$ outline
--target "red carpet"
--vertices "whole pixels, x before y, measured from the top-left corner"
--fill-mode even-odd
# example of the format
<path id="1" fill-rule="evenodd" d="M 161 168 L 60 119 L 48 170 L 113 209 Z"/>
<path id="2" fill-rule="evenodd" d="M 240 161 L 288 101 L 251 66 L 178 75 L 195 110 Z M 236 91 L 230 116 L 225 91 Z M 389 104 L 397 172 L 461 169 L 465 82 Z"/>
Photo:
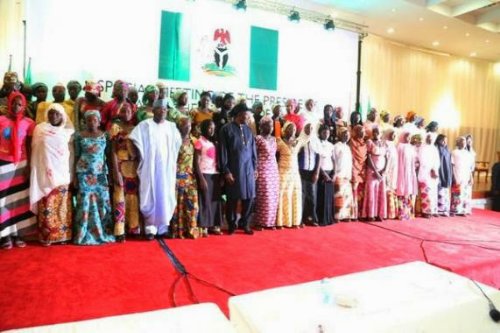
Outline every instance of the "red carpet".
<path id="1" fill-rule="evenodd" d="M 240 234 L 232 236 L 212 236 L 207 239 L 189 240 L 167 240 L 168 245 L 191 274 L 236 294 L 309 281 L 418 260 L 425 261 L 424 254 L 431 263 L 496 287 L 500 288 L 500 214 L 476 209 L 472 217 L 376 223 L 372 225 L 361 223 L 343 223 L 329 227 L 257 232 L 253 237 Z M 215 302 L 227 313 L 227 294 L 213 286 L 209 286 L 190 278 L 193 292 L 189 292 L 186 280 L 180 280 L 174 289 L 174 283 L 179 276 L 157 242 L 129 241 L 124 244 L 116 244 L 97 247 L 55 246 L 48 248 L 33 245 L 26 248 L 0 252 L 0 278 L 2 282 L 0 297 L 0 330 L 64 322 L 144 311 L 206 301 Z M 449 243 L 436 242 L 442 239 Z"/>

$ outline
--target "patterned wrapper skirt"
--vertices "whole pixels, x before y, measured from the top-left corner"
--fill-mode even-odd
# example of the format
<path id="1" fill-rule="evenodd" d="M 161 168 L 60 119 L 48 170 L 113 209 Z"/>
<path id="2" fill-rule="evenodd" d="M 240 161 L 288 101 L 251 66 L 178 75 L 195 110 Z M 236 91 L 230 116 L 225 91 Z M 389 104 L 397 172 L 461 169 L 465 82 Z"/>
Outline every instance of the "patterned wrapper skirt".
<path id="1" fill-rule="evenodd" d="M 355 217 L 353 193 L 352 185 L 349 179 L 343 178 L 336 178 L 334 182 L 334 194 L 335 220 L 343 220 L 350 219 Z"/>
<path id="2" fill-rule="evenodd" d="M 462 215 L 470 214 L 471 210 L 471 186 L 467 185 L 453 184 L 451 190 L 451 212 L 455 214 Z"/>
<path id="3" fill-rule="evenodd" d="M 69 185 L 63 185 L 55 189 L 48 195 L 39 201 L 38 206 L 38 216 L 39 239 L 44 242 L 49 243 L 63 242 L 70 241 L 72 237 L 72 220 L 73 216 L 72 205 L 72 196 L 69 190 Z"/>
<path id="4" fill-rule="evenodd" d="M 4 237 L 12 235 L 27 236 L 32 236 L 36 235 L 37 228 L 35 215 L 30 211 L 29 192 L 29 180 L 27 176 L 27 161 L 22 161 L 15 163 L 4 161 L 0 161 L 0 237 Z"/>

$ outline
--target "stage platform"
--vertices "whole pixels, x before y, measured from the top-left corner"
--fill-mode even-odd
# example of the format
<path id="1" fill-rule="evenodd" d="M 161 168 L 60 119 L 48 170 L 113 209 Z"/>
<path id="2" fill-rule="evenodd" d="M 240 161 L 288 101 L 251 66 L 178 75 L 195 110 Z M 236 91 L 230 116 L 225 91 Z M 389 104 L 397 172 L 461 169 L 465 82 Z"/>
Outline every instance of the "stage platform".
<path id="1" fill-rule="evenodd" d="M 475 209 L 472 216 L 408 221 L 389 221 L 381 223 L 342 223 L 331 226 L 256 232 L 252 237 L 239 232 L 232 236 L 216 236 L 195 240 L 166 240 L 167 249 L 157 241 L 128 241 L 124 244 L 115 244 L 93 247 L 65 245 L 46 248 L 33 244 L 23 249 L 0 251 L 0 276 L 2 287 L 0 302 L 0 330 L 46 325 L 164 309 L 176 306 L 207 302 L 215 303 L 228 315 L 228 297 L 267 289 L 302 283 L 416 261 L 423 261 L 444 269 L 473 279 L 498 289 L 500 285 L 500 213 Z M 181 263 L 176 267 L 169 258 L 168 253 L 175 255 Z M 181 275 L 177 269 L 186 269 L 187 274 Z"/>

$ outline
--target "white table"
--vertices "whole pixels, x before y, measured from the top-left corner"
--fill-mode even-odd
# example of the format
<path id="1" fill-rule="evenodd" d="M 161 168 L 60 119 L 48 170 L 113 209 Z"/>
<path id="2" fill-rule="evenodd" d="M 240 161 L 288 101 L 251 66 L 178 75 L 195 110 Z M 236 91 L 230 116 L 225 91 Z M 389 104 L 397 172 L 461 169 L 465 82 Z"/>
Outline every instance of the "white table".
<path id="1" fill-rule="evenodd" d="M 69 332 L 76 333 L 97 333 L 101 332 L 105 333 L 118 332 L 122 333 L 131 332 L 142 332 L 146 333 L 161 332 L 189 333 L 196 332 L 219 333 L 234 333 L 236 332 L 229 321 L 215 304 L 211 303 L 199 304 L 155 311 L 108 317 L 90 320 L 22 329 L 7 331 L 10 333 L 65 333 Z"/>
<path id="2" fill-rule="evenodd" d="M 484 332 L 500 332 L 500 324 L 494 323 L 488 315 L 489 309 L 488 303 L 477 287 L 469 279 L 421 262 L 414 262 L 307 283 L 262 291 L 230 298 L 229 302 L 230 318 L 238 332 L 264 332 L 268 333 L 283 332 L 355 332 L 405 332 L 447 332 L 459 333 Z M 500 292 L 493 288 L 480 284 L 485 293 L 491 298 L 500 309 Z"/>

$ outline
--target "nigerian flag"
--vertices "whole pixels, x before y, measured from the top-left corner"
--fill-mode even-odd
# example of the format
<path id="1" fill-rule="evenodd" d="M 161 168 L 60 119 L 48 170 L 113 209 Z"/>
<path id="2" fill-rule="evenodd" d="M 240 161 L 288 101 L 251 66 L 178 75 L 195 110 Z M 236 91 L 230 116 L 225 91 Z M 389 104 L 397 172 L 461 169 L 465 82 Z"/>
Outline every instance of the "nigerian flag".
<path id="1" fill-rule="evenodd" d="M 242 24 L 241 19 L 236 15 L 231 7 L 219 9 L 217 16 L 207 14 L 203 8 L 191 12 L 181 13 L 166 11 L 161 12 L 161 22 L 158 75 L 160 79 L 190 82 L 196 85 L 216 90 L 243 91 L 249 88 L 272 90 L 278 90 L 278 53 L 279 31 L 248 24 Z"/>
<path id="2" fill-rule="evenodd" d="M 30 86 L 32 82 L 32 78 L 31 63 L 31 58 L 30 56 L 28 63 L 24 79 L 24 84 Z"/>
<path id="3" fill-rule="evenodd" d="M 190 53 L 191 49 L 190 44 L 190 32 L 189 25 L 184 23 L 184 14 L 166 11 L 162 11 L 161 20 L 160 45 L 159 56 L 159 62 L 158 77 L 162 79 L 182 81 L 190 81 Z"/>
<path id="4" fill-rule="evenodd" d="M 252 88 L 272 90 L 277 90 L 278 60 L 278 31 L 254 26 L 251 27 L 250 58 L 249 86 Z"/>

